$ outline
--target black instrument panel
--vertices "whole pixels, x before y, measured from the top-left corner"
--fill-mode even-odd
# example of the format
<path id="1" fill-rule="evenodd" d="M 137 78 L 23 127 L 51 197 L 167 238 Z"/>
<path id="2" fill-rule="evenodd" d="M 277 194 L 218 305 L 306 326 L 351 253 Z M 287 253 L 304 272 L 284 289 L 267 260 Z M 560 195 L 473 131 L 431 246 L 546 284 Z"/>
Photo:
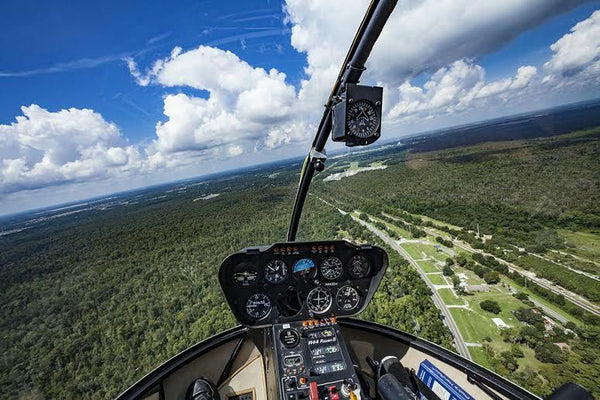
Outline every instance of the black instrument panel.
<path id="1" fill-rule="evenodd" d="M 343 240 L 337 241 L 305 242 L 290 242 L 276 243 L 270 246 L 247 248 L 231 255 L 224 260 L 219 271 L 219 280 L 228 302 L 237 320 L 244 325 L 258 327 L 277 323 L 338 316 L 348 316 L 357 314 L 364 309 L 372 297 L 388 265 L 387 253 L 379 247 L 368 245 L 359 246 Z"/>

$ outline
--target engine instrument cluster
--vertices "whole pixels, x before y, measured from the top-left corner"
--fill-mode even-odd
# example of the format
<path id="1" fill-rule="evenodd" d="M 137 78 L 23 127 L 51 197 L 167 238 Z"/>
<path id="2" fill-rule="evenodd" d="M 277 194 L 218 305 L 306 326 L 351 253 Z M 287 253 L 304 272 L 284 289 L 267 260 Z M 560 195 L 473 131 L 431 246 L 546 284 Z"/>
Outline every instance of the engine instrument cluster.
<path id="1" fill-rule="evenodd" d="M 278 243 L 269 246 L 248 248 L 228 256 L 223 262 L 219 271 L 219 279 L 227 300 L 238 321 L 248 326 L 265 326 L 276 323 L 305 320 L 315 318 L 355 315 L 364 309 L 376 290 L 388 264 L 387 254 L 380 248 L 368 245 L 358 246 L 346 241 L 327 241 L 325 242 L 300 242 Z"/>

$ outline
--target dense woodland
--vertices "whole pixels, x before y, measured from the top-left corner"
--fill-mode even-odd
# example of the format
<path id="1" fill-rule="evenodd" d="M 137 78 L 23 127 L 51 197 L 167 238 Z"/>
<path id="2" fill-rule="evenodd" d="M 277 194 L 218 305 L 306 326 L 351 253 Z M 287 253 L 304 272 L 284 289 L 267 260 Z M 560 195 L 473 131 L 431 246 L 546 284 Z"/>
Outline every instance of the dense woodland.
<path id="1" fill-rule="evenodd" d="M 37 223 L 32 229 L 0 237 L 0 398 L 112 398 L 164 360 L 211 335 L 236 324 L 217 285 L 216 272 L 221 260 L 230 253 L 251 244 L 265 244 L 284 239 L 299 166 L 295 165 L 246 172 L 173 191 L 171 186 L 153 188 L 139 194 L 128 194 L 128 203 L 78 213 Z M 425 215 L 490 234 L 497 243 L 541 250 L 565 245 L 556 234 L 558 228 L 598 233 L 600 222 L 600 130 L 530 141 L 500 142 L 426 153 L 382 151 L 373 155 L 387 162 L 388 169 L 359 174 L 336 182 L 317 182 L 312 192 L 342 206 L 377 213 L 387 208 Z M 361 317 L 400 328 L 451 348 L 451 337 L 429 295 L 429 290 L 415 271 L 390 250 L 391 266 L 373 302 Z M 310 195 L 300 230 L 300 239 L 350 238 L 357 241 L 378 241 L 360 226 Z M 559 383 L 567 378 L 550 363 L 544 376 Z M 577 359 L 577 363 L 562 363 L 561 371 L 585 370 L 585 360 Z M 597 286 L 577 286 L 591 298 L 597 294 Z M 319 175 L 320 179 L 340 167 L 340 163 Z M 206 200 L 200 198 L 212 192 L 220 195 Z M 355 157 L 360 163 L 370 155 Z"/>

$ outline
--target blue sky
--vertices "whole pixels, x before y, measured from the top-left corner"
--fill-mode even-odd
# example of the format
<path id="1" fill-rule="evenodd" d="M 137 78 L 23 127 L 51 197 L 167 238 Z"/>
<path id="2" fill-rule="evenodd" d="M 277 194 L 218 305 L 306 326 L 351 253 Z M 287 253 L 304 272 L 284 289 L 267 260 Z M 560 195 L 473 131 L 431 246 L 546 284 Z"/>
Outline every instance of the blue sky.
<path id="1" fill-rule="evenodd" d="M 0 214 L 186 177 L 305 153 L 336 71 L 367 3 L 363 1 L 288 0 L 286 4 L 278 1 L 184 1 L 176 3 L 151 1 L 57 2 L 25 1 L 2 2 L 0 9 L 0 150 Z M 373 54 L 364 82 L 383 84 L 385 91 L 387 138 L 404 134 L 596 97 L 599 93 L 598 54 L 599 1 L 559 0 L 507 1 L 500 5 L 482 1 L 453 0 L 442 4 L 427 0 L 420 3 L 400 2 Z"/>
<path id="2" fill-rule="evenodd" d="M 291 83 L 298 84 L 306 57 L 291 48 L 289 27 L 283 25 L 282 3 L 273 1 L 179 1 L 176 7 L 171 2 L 151 1 L 123 2 L 117 1 L 95 2 L 42 2 L 16 1 L 1 6 L 0 21 L 4 33 L 0 38 L 0 47 L 3 51 L 0 61 L 0 72 L 25 75 L 0 78 L 0 123 L 11 123 L 19 113 L 21 105 L 38 104 L 50 110 L 74 107 L 81 108 L 92 108 L 119 125 L 126 136 L 135 141 L 152 136 L 156 121 L 162 118 L 162 96 L 165 90 L 159 87 L 139 87 L 131 77 L 123 58 L 128 55 L 141 62 L 153 60 L 168 55 L 175 45 L 187 49 L 206 44 L 233 51 L 252 65 L 278 69 L 287 73 Z M 57 72 L 43 72 L 57 67 Z"/>

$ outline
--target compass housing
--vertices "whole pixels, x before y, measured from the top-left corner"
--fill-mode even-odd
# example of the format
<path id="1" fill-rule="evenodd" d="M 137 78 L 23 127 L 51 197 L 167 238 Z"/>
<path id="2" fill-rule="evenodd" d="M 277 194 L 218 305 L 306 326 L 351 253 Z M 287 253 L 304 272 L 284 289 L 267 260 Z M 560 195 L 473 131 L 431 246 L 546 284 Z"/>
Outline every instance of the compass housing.
<path id="1" fill-rule="evenodd" d="M 333 107 L 332 140 L 345 142 L 347 146 L 359 146 L 371 144 L 377 140 L 381 135 L 382 99 L 383 88 L 352 84 L 348 83 L 338 103 Z"/>

